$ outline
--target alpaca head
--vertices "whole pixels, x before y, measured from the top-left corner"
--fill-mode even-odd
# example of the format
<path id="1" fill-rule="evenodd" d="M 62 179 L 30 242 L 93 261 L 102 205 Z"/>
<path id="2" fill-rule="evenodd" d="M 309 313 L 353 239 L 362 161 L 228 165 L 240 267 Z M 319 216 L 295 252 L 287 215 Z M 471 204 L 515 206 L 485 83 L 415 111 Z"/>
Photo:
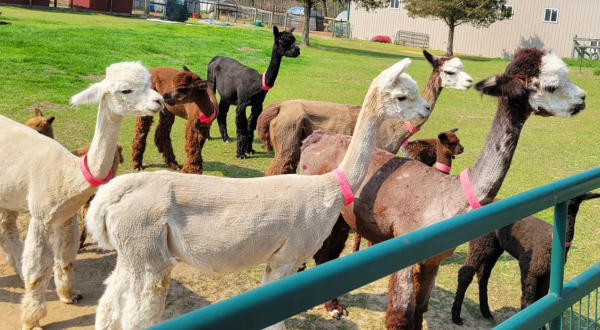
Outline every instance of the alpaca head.
<path id="1" fill-rule="evenodd" d="M 459 129 L 455 128 L 445 132 L 441 132 L 438 136 L 438 138 L 441 144 L 445 154 L 453 156 L 452 157 L 453 160 L 456 155 L 463 153 L 464 147 L 460 144 L 460 140 L 455 133 Z"/>
<path id="2" fill-rule="evenodd" d="M 567 116 L 576 115 L 585 108 L 586 92 L 571 82 L 566 75 L 568 71 L 564 62 L 554 54 L 534 48 L 524 48 L 517 52 L 514 59 L 507 67 L 504 73 L 483 80 L 476 85 L 476 89 L 482 93 L 494 96 L 502 96 L 514 101 L 520 101 L 527 104 L 534 113 L 543 116 Z"/>
<path id="3" fill-rule="evenodd" d="M 200 78 L 197 74 L 192 72 L 185 66 L 183 66 L 183 71 L 177 74 L 172 81 L 172 88 L 163 94 L 164 101 L 169 105 L 183 104 L 186 103 L 195 102 L 199 104 L 201 110 L 208 110 L 208 108 L 212 108 L 212 112 L 207 115 L 209 116 L 218 112 L 218 106 L 214 92 L 213 84 Z"/>
<path id="4" fill-rule="evenodd" d="M 274 25 L 273 27 L 274 41 L 274 51 L 280 56 L 284 56 L 294 58 L 300 56 L 300 51 L 299 47 L 295 44 L 296 40 L 293 34 L 294 28 L 280 32 L 279 31 L 278 27 Z"/>
<path id="5" fill-rule="evenodd" d="M 445 55 L 440 59 L 423 49 L 423 53 L 428 62 L 432 65 L 434 72 L 438 72 L 441 81 L 440 86 L 446 88 L 455 89 L 463 91 L 470 89 L 473 85 L 473 81 L 472 77 L 465 73 L 463 64 L 459 58 L 447 55 Z"/>
<path id="6" fill-rule="evenodd" d="M 55 116 L 48 117 L 44 117 L 42 112 L 37 108 L 35 108 L 35 117 L 31 118 L 25 122 L 25 125 L 33 129 L 39 133 L 48 137 L 54 139 L 53 128 L 52 124 L 55 119 Z"/>
<path id="7" fill-rule="evenodd" d="M 70 101 L 71 105 L 99 102 L 103 103 L 105 109 L 117 115 L 126 116 L 142 116 L 155 115 L 164 108 L 163 99 L 157 92 L 151 89 L 150 74 L 147 69 L 138 62 L 120 62 L 109 66 L 106 70 L 106 76 L 104 80 L 98 83 L 93 84 L 84 91 L 72 97 Z"/>
<path id="8" fill-rule="evenodd" d="M 404 59 L 382 72 L 373 80 L 368 93 L 366 101 L 374 96 L 379 102 L 384 116 L 401 120 L 410 120 L 418 116 L 428 117 L 430 113 L 430 106 L 424 99 L 420 97 L 417 84 L 405 71 L 411 63 L 411 59 Z"/>

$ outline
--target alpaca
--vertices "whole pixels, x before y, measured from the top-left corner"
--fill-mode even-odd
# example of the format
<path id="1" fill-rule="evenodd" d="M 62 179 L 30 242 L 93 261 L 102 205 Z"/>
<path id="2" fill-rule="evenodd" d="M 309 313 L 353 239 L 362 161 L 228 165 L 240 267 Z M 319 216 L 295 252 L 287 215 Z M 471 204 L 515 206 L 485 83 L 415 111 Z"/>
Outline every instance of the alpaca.
<path id="1" fill-rule="evenodd" d="M 460 140 L 454 133 L 459 129 L 455 128 L 448 131 L 440 133 L 437 139 L 425 139 L 408 142 L 402 146 L 400 150 L 406 158 L 419 161 L 429 166 L 434 166 L 439 170 L 445 173 L 449 174 L 452 164 L 452 160 L 457 155 L 463 153 L 464 147 L 460 144 Z M 360 247 L 360 243 L 362 238 L 360 234 L 355 233 L 353 252 L 357 252 Z M 368 242 L 368 246 L 372 246 L 372 242 Z"/>
<path id="2" fill-rule="evenodd" d="M 52 124 L 55 119 L 55 116 L 48 117 L 44 117 L 40 109 L 36 107 L 34 111 L 35 115 L 33 118 L 28 119 L 25 123 L 26 126 L 33 129 L 39 133 L 52 139 L 54 139 L 54 135 L 53 128 Z"/>
<path id="3" fill-rule="evenodd" d="M 96 319 L 96 329 L 139 329 L 147 327 L 159 321 L 163 309 L 171 271 L 176 263 L 176 257 L 207 274 L 227 273 L 241 271 L 266 262 L 262 285 L 295 273 L 300 265 L 315 253 L 329 234 L 343 206 L 351 202 L 353 190 L 359 187 L 368 165 L 379 126 L 386 116 L 409 121 L 417 115 L 428 116 L 429 106 L 418 94 L 418 85 L 404 72 L 410 63 L 410 59 L 405 59 L 382 72 L 372 83 L 357 122 L 356 132 L 344 162 L 333 172 L 318 176 L 291 175 L 241 179 L 206 176 L 192 176 L 166 171 L 121 175 L 99 190 L 88 213 L 87 229 L 100 248 L 115 249 L 118 255 L 116 268 L 107 280 L 107 288 L 99 303 Z M 269 329 L 286 329 L 282 320 Z"/>
<path id="4" fill-rule="evenodd" d="M 41 330 L 40 321 L 46 314 L 45 299 L 46 290 L 54 268 L 54 278 L 59 299 L 66 303 L 76 303 L 82 296 L 72 288 L 73 264 L 78 250 L 77 241 L 78 230 L 76 212 L 96 191 L 97 187 L 110 179 L 110 170 L 116 148 L 120 124 L 124 116 L 152 115 L 163 109 L 162 97 L 150 88 L 150 74 L 139 62 L 122 62 L 107 67 L 105 80 L 70 98 L 71 105 L 100 102 L 95 133 L 89 153 L 81 159 L 75 156 L 56 141 L 41 135 L 29 128 L 0 115 L 0 153 L 5 156 L 0 158 L 0 167 L 4 172 L 0 192 L 0 245 L 9 263 L 25 283 L 25 292 L 22 302 L 22 330 Z M 29 210 L 31 218 L 24 248 L 16 224 L 18 212 Z M 54 227 L 54 261 L 48 239 L 49 231 Z"/>
<path id="5" fill-rule="evenodd" d="M 487 290 L 488 282 L 492 271 L 498 259 L 505 251 L 518 260 L 521 271 L 522 292 L 521 303 L 521 309 L 524 309 L 547 294 L 549 287 L 552 241 L 552 225 L 534 216 L 530 216 L 478 238 L 469 242 L 468 256 L 465 263 L 458 273 L 458 285 L 452 310 L 452 320 L 455 324 L 463 325 L 460 313 L 465 293 L 475 274 L 477 274 L 479 286 L 480 310 L 485 319 L 494 319 L 489 308 Z M 568 201 L 565 261 L 573 240 L 576 217 L 581 203 L 586 200 L 599 198 L 600 194 L 589 192 Z"/>
<path id="6" fill-rule="evenodd" d="M 339 104 L 317 101 L 293 100 L 269 105 L 259 118 L 257 126 L 258 134 L 267 151 L 275 150 L 275 158 L 265 175 L 272 175 L 296 173 L 296 169 L 300 156 L 301 141 L 317 129 L 327 132 L 348 135 L 352 135 L 354 129 L 360 106 Z M 440 59 L 424 50 L 423 54 L 433 69 L 425 88 L 422 93 L 422 97 L 431 105 L 431 111 L 435 106 L 436 102 L 443 88 L 455 89 L 465 91 L 472 87 L 473 81 L 471 77 L 463 71 L 463 65 L 459 58 L 449 56 L 445 56 Z M 396 154 L 404 141 L 417 132 L 425 123 L 428 118 L 417 118 L 407 123 L 389 118 L 384 123 L 377 139 L 376 146 L 389 152 Z"/>
<path id="7" fill-rule="evenodd" d="M 448 175 L 417 161 L 401 158 L 379 149 L 375 151 L 366 177 L 353 205 L 344 207 L 330 237 L 325 241 L 321 250 L 315 256 L 316 263 L 320 264 L 338 257 L 344 247 L 350 228 L 375 244 L 450 218 L 492 202 L 499 190 L 510 165 L 524 123 L 531 114 L 567 117 L 575 115 L 585 108 L 586 93 L 567 79 L 567 66 L 559 57 L 551 53 L 533 48 L 525 48 L 518 51 L 504 72 L 477 83 L 476 89 L 484 94 L 498 97 L 498 105 L 495 117 L 481 153 L 475 163 L 458 176 Z M 389 281 L 389 300 L 386 319 L 386 329 L 420 329 L 440 263 L 452 253 L 451 249 L 446 252 L 394 273 Z M 320 133 L 311 135 L 304 143 L 300 164 L 301 174 L 322 174 L 336 167 L 345 151 L 349 138 L 342 135 Z M 324 305 L 332 316 L 339 316 L 344 310 L 335 298 Z"/>
<path id="8" fill-rule="evenodd" d="M 252 147 L 257 120 L 263 109 L 263 103 L 268 91 L 274 86 L 279 70 L 283 56 L 294 58 L 300 56 L 300 49 L 295 43 L 296 39 L 293 34 L 294 28 L 287 31 L 279 32 L 278 27 L 273 25 L 274 43 L 271 58 L 267 71 L 261 75 L 255 69 L 245 66 L 231 58 L 219 56 L 213 57 L 208 65 L 208 80 L 220 94 L 219 113 L 217 119 L 221 135 L 224 142 L 232 142 L 227 133 L 226 120 L 230 105 L 236 105 L 236 125 L 237 141 L 236 158 L 245 159 L 247 154 L 251 155 L 255 153 Z M 251 115 L 246 119 L 246 106 L 251 106 Z"/>
<path id="9" fill-rule="evenodd" d="M 25 125 L 35 130 L 41 134 L 54 139 L 53 128 L 52 124 L 55 119 L 54 116 L 47 118 L 43 117 L 43 113 L 37 108 L 35 108 L 35 116 L 25 122 Z M 85 227 L 85 216 L 90 203 L 93 196 L 81 208 L 81 213 L 82 227 L 80 233 L 79 248 L 81 249 L 85 242 L 87 234 Z M 122 147 L 120 143 L 117 143 L 117 147 L 111 168 L 113 175 L 116 175 L 119 165 L 123 163 L 124 159 L 122 153 Z M 87 154 L 92 144 L 90 143 L 78 149 L 71 151 L 76 157 L 82 157 Z"/>
<path id="10" fill-rule="evenodd" d="M 218 107 L 213 89 L 210 83 L 201 79 L 198 75 L 190 71 L 187 67 L 183 65 L 183 72 L 168 67 L 150 68 L 152 88 L 162 95 L 166 93 L 179 92 L 178 97 L 174 98 L 168 95 L 165 97 L 166 111 L 160 112 L 154 140 L 158 149 L 163 155 L 163 160 L 172 170 L 179 170 L 183 173 L 203 174 L 203 160 L 201 152 L 208 136 L 211 124 L 217 113 Z M 153 116 L 136 117 L 132 147 L 132 156 L 134 171 L 144 170 L 143 161 L 143 156 L 146 146 L 146 140 L 153 121 Z M 170 134 L 172 126 L 175 120 L 175 115 L 186 120 L 185 131 L 185 146 L 186 156 L 183 168 L 177 163 L 173 150 Z"/>

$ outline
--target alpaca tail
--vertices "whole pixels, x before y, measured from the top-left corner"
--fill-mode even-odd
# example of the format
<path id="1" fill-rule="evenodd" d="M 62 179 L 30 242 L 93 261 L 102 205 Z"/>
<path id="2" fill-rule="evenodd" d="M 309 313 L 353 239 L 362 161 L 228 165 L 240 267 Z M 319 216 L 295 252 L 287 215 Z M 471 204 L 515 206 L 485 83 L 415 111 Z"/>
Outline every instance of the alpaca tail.
<path id="1" fill-rule="evenodd" d="M 87 231 L 91 236 L 93 242 L 97 242 L 99 248 L 107 250 L 115 250 L 114 246 L 110 241 L 109 233 L 107 229 L 107 223 L 109 220 L 109 208 L 113 205 L 119 202 L 124 195 L 131 190 L 128 182 L 132 180 L 133 175 L 125 175 L 114 178 L 109 184 L 100 187 L 94 197 L 87 212 L 86 217 L 85 224 Z"/>
<path id="2" fill-rule="evenodd" d="M 281 107 L 281 103 L 274 103 L 265 108 L 259 117 L 257 123 L 257 132 L 259 137 L 265 146 L 265 150 L 269 151 L 273 150 L 273 146 L 270 139 L 270 124 L 272 120 L 278 116 Z"/>
<path id="3" fill-rule="evenodd" d="M 217 61 L 220 57 L 218 56 L 212 58 L 207 67 L 207 81 L 212 84 L 213 92 L 216 98 L 216 88 L 217 84 L 215 70 L 215 66 L 217 65 Z"/>

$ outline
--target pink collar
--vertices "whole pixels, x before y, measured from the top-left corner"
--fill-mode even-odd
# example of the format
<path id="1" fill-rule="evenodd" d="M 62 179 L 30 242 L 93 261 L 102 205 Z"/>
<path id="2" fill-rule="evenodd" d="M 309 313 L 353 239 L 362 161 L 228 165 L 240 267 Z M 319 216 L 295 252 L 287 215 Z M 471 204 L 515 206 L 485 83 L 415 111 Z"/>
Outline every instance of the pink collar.
<path id="1" fill-rule="evenodd" d="M 481 207 L 481 205 L 478 200 L 473 191 L 468 175 L 468 169 L 464 169 L 460 174 L 460 179 L 462 188 L 466 198 L 470 205 L 473 209 L 477 209 Z"/>
<path id="2" fill-rule="evenodd" d="M 414 127 L 410 121 L 404 121 L 406 127 L 410 134 L 414 135 L 415 134 L 419 131 L 418 129 Z"/>
<path id="3" fill-rule="evenodd" d="M 444 173 L 449 174 L 451 167 L 441 163 L 437 162 L 435 164 L 435 168 Z"/>
<path id="4" fill-rule="evenodd" d="M 209 117 L 207 118 L 200 110 L 200 113 L 199 118 L 200 122 L 205 123 L 209 123 L 214 119 L 216 115 L 216 111 L 213 111 L 213 114 Z"/>
<path id="5" fill-rule="evenodd" d="M 79 165 L 81 171 L 83 175 L 86 180 L 92 187 L 96 187 L 107 183 L 111 180 L 113 176 L 113 172 L 112 167 L 110 170 L 107 176 L 104 180 L 99 180 L 93 177 L 91 173 L 89 171 L 87 167 L 87 153 L 82 157 L 80 158 Z"/>
<path id="6" fill-rule="evenodd" d="M 264 72 L 262 76 L 262 90 L 269 91 L 272 87 L 267 86 L 266 83 L 265 78 L 266 80 L 266 72 Z"/>
<path id="7" fill-rule="evenodd" d="M 336 178 L 341 189 L 342 193 L 344 197 L 344 205 L 346 206 L 350 204 L 354 201 L 354 196 L 352 191 L 343 172 L 338 168 L 337 168 L 331 172 L 335 177 Z"/>
<path id="8" fill-rule="evenodd" d="M 401 146 L 404 146 L 408 144 L 410 142 L 408 140 L 404 140 Z"/>

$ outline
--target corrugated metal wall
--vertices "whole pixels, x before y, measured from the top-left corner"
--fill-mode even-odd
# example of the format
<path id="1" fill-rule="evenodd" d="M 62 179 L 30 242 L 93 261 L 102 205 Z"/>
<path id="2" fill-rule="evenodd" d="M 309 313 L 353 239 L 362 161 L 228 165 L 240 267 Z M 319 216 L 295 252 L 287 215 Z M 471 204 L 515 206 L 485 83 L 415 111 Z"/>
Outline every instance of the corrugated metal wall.
<path id="1" fill-rule="evenodd" d="M 462 25 L 455 28 L 454 47 L 454 52 L 492 57 L 508 57 L 520 47 L 534 46 L 540 48 L 549 49 L 563 57 L 571 57 L 572 45 L 572 40 L 574 36 L 590 38 L 600 38 L 600 0 L 509 0 L 506 5 L 513 5 L 514 19 L 496 22 L 488 28 L 478 29 L 468 25 Z M 448 30 L 447 26 L 443 21 L 418 18 L 414 19 L 408 17 L 401 2 L 399 9 L 386 8 L 368 12 L 363 9 L 357 9 L 355 4 L 351 5 L 350 20 L 353 38 L 368 39 L 376 35 L 387 35 L 393 38 L 398 30 L 404 30 L 430 34 L 430 49 L 446 50 L 447 46 Z M 558 23 L 544 23 L 545 8 L 559 8 Z"/>

